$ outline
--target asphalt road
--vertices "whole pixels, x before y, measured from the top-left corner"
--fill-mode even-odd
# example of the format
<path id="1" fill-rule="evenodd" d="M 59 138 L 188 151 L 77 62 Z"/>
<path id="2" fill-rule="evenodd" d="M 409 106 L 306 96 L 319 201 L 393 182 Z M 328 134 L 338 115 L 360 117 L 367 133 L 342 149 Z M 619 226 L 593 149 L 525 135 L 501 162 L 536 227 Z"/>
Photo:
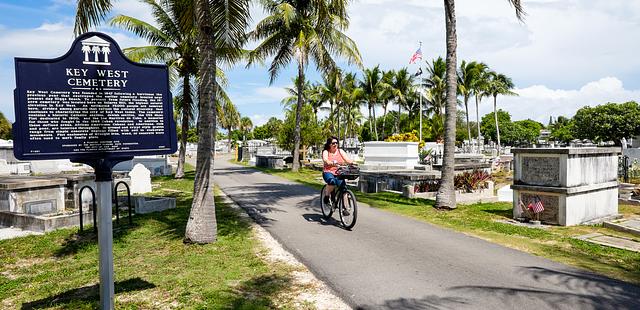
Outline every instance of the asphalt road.
<path id="1" fill-rule="evenodd" d="M 640 309 L 640 287 L 607 278 L 459 233 L 359 204 L 359 219 L 353 231 L 341 229 L 339 220 L 323 221 L 321 214 L 317 190 L 248 168 L 230 164 L 226 159 L 218 158 L 215 163 L 216 171 L 215 181 L 225 193 L 246 210 L 289 251 L 355 309 L 633 309 Z"/>

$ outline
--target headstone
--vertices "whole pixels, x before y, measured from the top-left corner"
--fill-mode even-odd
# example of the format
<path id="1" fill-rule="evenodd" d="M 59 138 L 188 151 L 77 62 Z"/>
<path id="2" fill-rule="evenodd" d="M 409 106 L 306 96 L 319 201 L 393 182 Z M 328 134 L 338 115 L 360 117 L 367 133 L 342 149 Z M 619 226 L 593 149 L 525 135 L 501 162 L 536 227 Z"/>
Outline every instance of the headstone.
<path id="1" fill-rule="evenodd" d="M 8 165 L 6 160 L 2 159 L 0 159 L 0 176 L 7 176 L 11 174 L 11 167 Z"/>
<path id="2" fill-rule="evenodd" d="M 147 193 L 152 191 L 151 180 L 151 172 L 144 165 L 140 164 L 136 164 L 130 172 L 129 175 L 131 179 L 131 194 L 143 193 Z"/>

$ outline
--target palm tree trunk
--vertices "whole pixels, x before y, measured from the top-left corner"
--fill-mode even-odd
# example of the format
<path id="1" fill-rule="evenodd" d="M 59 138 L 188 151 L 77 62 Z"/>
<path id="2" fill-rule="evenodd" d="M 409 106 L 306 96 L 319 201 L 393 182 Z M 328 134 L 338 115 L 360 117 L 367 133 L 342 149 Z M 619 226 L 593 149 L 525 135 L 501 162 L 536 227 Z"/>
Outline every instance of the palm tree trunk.
<path id="1" fill-rule="evenodd" d="M 332 99 L 330 101 L 330 114 L 331 128 L 331 132 L 335 132 L 335 122 L 334 107 L 334 103 Z"/>
<path id="2" fill-rule="evenodd" d="M 340 107 L 339 102 L 336 102 L 336 125 L 337 135 L 338 141 L 342 141 L 340 139 L 340 129 L 341 131 L 340 122 Z"/>
<path id="3" fill-rule="evenodd" d="M 446 57 L 447 69 L 447 79 L 445 135 L 443 158 L 440 185 L 436 195 L 436 208 L 442 208 L 451 209 L 456 208 L 456 199 L 454 189 L 454 166 L 456 119 L 456 106 L 457 102 L 456 93 L 457 84 L 456 75 L 457 60 L 456 53 L 457 44 L 456 31 L 455 5 L 454 0 L 444 0 L 446 27 L 446 39 L 447 53 Z"/>
<path id="4" fill-rule="evenodd" d="M 494 117 L 496 126 L 497 142 L 497 152 L 499 156 L 500 152 L 500 146 L 501 148 L 500 141 L 500 136 L 498 119 L 497 112 L 497 105 L 496 100 L 497 102 L 497 97 L 498 96 L 494 95 Z"/>
<path id="5" fill-rule="evenodd" d="M 470 126 L 468 108 L 468 98 L 466 95 L 464 98 L 465 109 L 466 123 L 466 125 L 468 133 L 468 139 L 470 146 L 471 144 L 471 139 Z"/>
<path id="6" fill-rule="evenodd" d="M 212 145 L 215 140 L 213 134 L 216 122 L 216 112 L 214 108 L 216 89 L 216 64 L 214 39 L 210 2 L 206 0 L 196 0 L 195 7 L 197 16 L 198 34 L 198 46 L 200 50 L 199 79 L 200 84 L 198 88 L 199 94 L 199 137 L 193 199 L 184 239 L 184 243 L 210 243 L 217 240 L 217 227 L 215 205 L 213 194 L 214 150 Z"/>
<path id="7" fill-rule="evenodd" d="M 369 133 L 372 135 L 373 135 L 373 131 L 372 116 L 372 107 L 370 103 L 368 104 L 369 120 L 369 125 L 370 129 Z"/>
<path id="8" fill-rule="evenodd" d="M 480 132 L 480 128 L 479 109 L 479 105 L 480 101 L 479 97 L 476 96 L 476 107 L 477 131 L 477 137 L 478 149 L 478 153 L 480 153 Z"/>
<path id="9" fill-rule="evenodd" d="M 384 110 L 383 115 L 382 133 L 382 137 L 380 138 L 384 139 L 385 137 L 386 122 L 387 106 L 388 103 L 385 103 L 383 107 Z"/>
<path id="10" fill-rule="evenodd" d="M 374 126 L 375 140 L 378 141 L 379 141 L 378 137 L 377 124 L 375 110 L 375 104 L 374 102 L 373 109 L 373 120 Z"/>
<path id="11" fill-rule="evenodd" d="M 176 179 L 180 179 L 184 177 L 184 169 L 186 153 L 186 144 L 188 136 L 189 125 L 191 112 L 191 107 L 192 103 L 190 83 L 189 74 L 185 74 L 183 81 L 183 100 L 181 128 L 180 146 L 178 164 L 175 176 Z"/>
<path id="12" fill-rule="evenodd" d="M 231 150 L 231 134 L 232 128 L 230 125 L 227 129 L 228 135 L 228 151 L 230 154 Z"/>
<path id="13" fill-rule="evenodd" d="M 298 84 L 296 114 L 294 136 L 294 145 L 293 156 L 292 171 L 296 173 L 299 169 L 300 164 L 299 161 L 299 153 L 301 132 L 301 112 L 303 104 L 303 98 L 304 76 L 304 68 L 303 57 L 302 52 L 300 52 L 298 64 Z"/>
<path id="14" fill-rule="evenodd" d="M 398 101 L 398 112 L 396 120 L 396 129 L 395 133 L 399 134 L 400 132 L 400 127 L 401 109 L 401 105 Z"/>

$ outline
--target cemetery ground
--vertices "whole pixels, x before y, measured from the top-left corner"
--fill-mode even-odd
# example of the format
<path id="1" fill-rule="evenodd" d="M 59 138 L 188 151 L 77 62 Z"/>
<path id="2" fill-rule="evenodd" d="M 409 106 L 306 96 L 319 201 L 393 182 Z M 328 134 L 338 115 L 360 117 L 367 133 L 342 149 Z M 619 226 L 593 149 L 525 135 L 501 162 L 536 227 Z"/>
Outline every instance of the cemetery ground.
<path id="1" fill-rule="evenodd" d="M 599 245 L 576 239 L 579 236 L 592 233 L 624 237 L 639 241 L 637 236 L 605 228 L 600 225 L 585 225 L 565 227 L 557 226 L 546 226 L 542 228 L 531 228 L 504 223 L 512 218 L 512 203 L 481 203 L 469 205 L 458 205 L 457 209 L 449 211 L 435 210 L 432 199 L 409 199 L 395 193 L 387 192 L 367 194 L 354 190 L 359 202 L 364 203 L 372 207 L 392 212 L 477 237 L 512 248 L 579 268 L 595 272 L 613 278 L 633 283 L 640 284 L 640 253 Z M 318 171 L 302 167 L 298 173 L 287 170 L 281 170 L 252 167 L 261 171 L 288 179 L 320 190 L 324 184 Z M 620 205 L 619 212 L 626 216 L 640 216 L 640 206 Z M 504 175 L 499 175 L 503 183 L 508 178 Z"/>
<path id="2" fill-rule="evenodd" d="M 311 304 L 296 299 L 295 294 L 309 290 L 308 284 L 301 284 L 292 277 L 301 267 L 277 261 L 268 261 L 267 251 L 258 240 L 248 220 L 240 216 L 239 212 L 217 197 L 218 242 L 206 245 L 186 245 L 182 242 L 192 198 L 193 171 L 184 180 L 175 180 L 170 177 L 155 178 L 153 183 L 161 185 L 151 194 L 177 197 L 177 208 L 156 213 L 134 216 L 132 226 L 126 225 L 126 218 L 121 219 L 121 226 L 114 223 L 115 302 L 118 309 L 180 308 L 207 309 L 231 308 L 235 309 L 314 308 Z M 92 309 L 98 307 L 98 248 L 96 236 L 89 225 L 82 234 L 77 228 L 62 229 L 39 236 L 30 236 L 0 241 L 0 309 L 52 308 L 57 309 Z"/>

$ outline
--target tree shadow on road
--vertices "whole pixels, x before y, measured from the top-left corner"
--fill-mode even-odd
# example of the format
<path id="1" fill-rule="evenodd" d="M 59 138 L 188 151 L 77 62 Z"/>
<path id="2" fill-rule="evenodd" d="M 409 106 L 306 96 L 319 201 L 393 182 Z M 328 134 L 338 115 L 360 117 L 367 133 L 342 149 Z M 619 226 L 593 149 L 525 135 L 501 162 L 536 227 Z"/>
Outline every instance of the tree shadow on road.
<path id="1" fill-rule="evenodd" d="M 521 277 L 531 279 L 531 284 L 517 287 L 469 285 L 449 287 L 446 296 L 429 295 L 419 299 L 403 298 L 388 300 L 378 305 L 358 307 L 361 309 L 453 309 L 462 308 L 471 302 L 481 302 L 476 306 L 481 308 L 488 305 L 502 304 L 506 308 L 517 308 L 525 306 L 532 308 L 571 309 L 640 309 L 640 287 L 624 282 L 574 269 L 556 270 L 546 268 L 522 266 L 518 273 Z"/>

